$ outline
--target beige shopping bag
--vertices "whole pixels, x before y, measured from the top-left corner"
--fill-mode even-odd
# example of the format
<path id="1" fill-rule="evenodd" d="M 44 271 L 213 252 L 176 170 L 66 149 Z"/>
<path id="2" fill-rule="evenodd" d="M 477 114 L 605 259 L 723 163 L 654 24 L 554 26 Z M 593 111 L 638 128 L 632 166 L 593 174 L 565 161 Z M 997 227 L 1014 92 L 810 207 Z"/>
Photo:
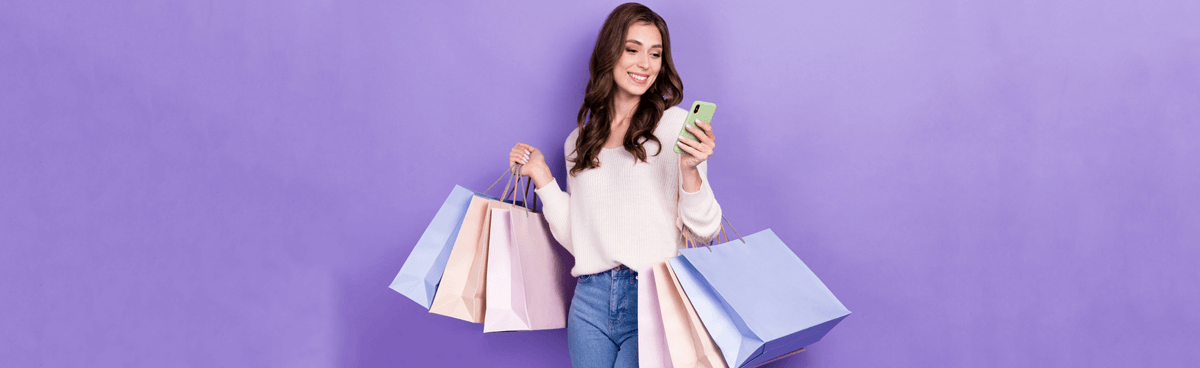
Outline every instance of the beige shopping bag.
<path id="1" fill-rule="evenodd" d="M 493 199 L 483 198 L 477 196 L 472 198 L 449 258 L 429 312 L 476 323 L 484 323 L 485 303 L 487 263 L 492 209 L 508 210 L 514 208 L 512 204 Z M 511 188 L 506 184 L 504 193 L 501 198 L 506 198 L 515 185 L 510 178 Z"/>
<path id="2" fill-rule="evenodd" d="M 707 332 L 679 283 L 669 263 L 663 262 L 655 265 L 654 273 L 668 349 L 674 367 L 727 367 L 721 352 Z"/>

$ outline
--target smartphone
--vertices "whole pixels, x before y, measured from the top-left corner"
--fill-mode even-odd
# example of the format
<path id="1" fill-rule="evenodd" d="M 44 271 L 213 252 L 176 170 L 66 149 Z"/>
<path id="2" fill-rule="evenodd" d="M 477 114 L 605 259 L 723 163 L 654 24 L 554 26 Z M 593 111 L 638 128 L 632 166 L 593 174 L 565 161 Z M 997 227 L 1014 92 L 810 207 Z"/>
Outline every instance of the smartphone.
<path id="1" fill-rule="evenodd" d="M 688 138 L 694 141 L 698 141 L 694 135 L 687 130 L 687 126 L 695 126 L 695 121 L 698 119 L 711 125 L 713 116 L 715 111 L 716 105 L 712 103 L 701 101 L 695 101 L 692 105 L 685 120 L 685 124 L 681 131 L 680 135 Z M 679 147 L 683 144 L 677 141 L 674 148 L 674 152 L 681 154 L 688 154 Z"/>

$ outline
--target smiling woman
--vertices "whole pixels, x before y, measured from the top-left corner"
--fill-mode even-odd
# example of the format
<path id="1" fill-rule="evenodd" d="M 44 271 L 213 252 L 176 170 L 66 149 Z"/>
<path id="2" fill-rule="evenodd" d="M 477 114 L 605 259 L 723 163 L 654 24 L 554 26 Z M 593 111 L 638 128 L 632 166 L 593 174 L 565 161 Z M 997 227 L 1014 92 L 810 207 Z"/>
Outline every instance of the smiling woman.
<path id="1" fill-rule="evenodd" d="M 652 132 L 667 107 L 678 105 L 682 100 L 683 84 L 675 69 L 670 50 L 670 39 L 666 22 L 650 9 L 638 4 L 624 4 L 611 13 L 599 35 L 589 65 L 591 75 L 577 119 L 579 130 L 578 155 L 569 173 L 573 175 L 583 170 L 600 166 L 597 155 L 601 147 L 611 148 L 622 146 L 641 161 L 646 161 L 646 152 L 640 141 L 647 140 L 662 144 Z M 627 117 L 628 124 L 620 120 L 614 117 Z"/>
<path id="2" fill-rule="evenodd" d="M 590 77 L 574 130 L 564 142 L 570 194 L 562 191 L 547 166 L 540 150 L 519 142 L 510 152 L 509 160 L 524 175 L 530 176 L 544 202 L 543 212 L 555 239 L 573 254 L 576 263 L 571 273 L 578 278 L 567 321 L 568 343 L 572 364 L 577 367 L 638 367 L 637 271 L 676 256 L 686 233 L 702 243 L 713 239 L 718 231 L 722 212 L 706 180 L 707 162 L 715 147 L 715 136 L 706 121 L 687 128 L 699 141 L 679 136 L 687 112 L 675 106 L 682 101 L 682 83 L 671 60 L 670 39 L 665 20 L 645 6 L 629 2 L 614 9 L 601 29 L 590 62 Z M 685 154 L 662 150 L 664 144 L 678 141 Z"/>

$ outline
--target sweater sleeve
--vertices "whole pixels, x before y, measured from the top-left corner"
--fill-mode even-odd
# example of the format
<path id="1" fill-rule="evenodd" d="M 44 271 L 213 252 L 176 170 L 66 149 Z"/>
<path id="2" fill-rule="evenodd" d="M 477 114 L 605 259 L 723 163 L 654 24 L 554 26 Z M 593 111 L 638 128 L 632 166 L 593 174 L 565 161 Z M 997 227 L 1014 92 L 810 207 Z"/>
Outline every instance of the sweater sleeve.
<path id="1" fill-rule="evenodd" d="M 541 188 L 536 189 L 535 193 L 542 198 L 543 203 L 542 210 L 554 238 L 574 256 L 574 249 L 572 238 L 570 212 L 570 184 L 571 178 L 570 173 L 572 157 L 570 153 L 573 152 L 575 142 L 579 129 L 575 129 L 564 142 L 564 164 L 568 174 L 567 187 L 565 192 L 560 186 L 556 178 Z"/>
<path id="2" fill-rule="evenodd" d="M 679 191 L 679 215 L 683 225 L 691 232 L 697 242 L 701 244 L 707 244 L 717 237 L 721 227 L 722 210 L 715 198 L 707 178 L 707 160 L 697 166 L 702 182 L 698 191 L 690 193 L 683 189 L 681 176 Z"/>
<path id="3" fill-rule="evenodd" d="M 536 189 L 535 192 L 543 201 L 543 214 L 555 239 L 574 256 L 574 251 L 571 239 L 570 216 L 570 195 L 559 188 L 556 178 L 549 183 L 541 188 Z"/>

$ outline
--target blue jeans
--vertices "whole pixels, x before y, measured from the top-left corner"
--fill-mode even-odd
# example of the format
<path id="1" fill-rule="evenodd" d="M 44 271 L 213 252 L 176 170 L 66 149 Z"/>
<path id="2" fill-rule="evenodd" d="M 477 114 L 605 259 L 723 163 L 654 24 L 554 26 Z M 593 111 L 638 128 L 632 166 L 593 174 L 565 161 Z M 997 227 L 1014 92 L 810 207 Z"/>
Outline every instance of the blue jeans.
<path id="1" fill-rule="evenodd" d="M 637 278 L 637 273 L 629 269 L 611 270 L 592 275 L 579 276 L 568 315 L 567 325 L 568 345 L 572 366 L 576 368 L 593 367 L 615 368 L 638 367 Z"/>

